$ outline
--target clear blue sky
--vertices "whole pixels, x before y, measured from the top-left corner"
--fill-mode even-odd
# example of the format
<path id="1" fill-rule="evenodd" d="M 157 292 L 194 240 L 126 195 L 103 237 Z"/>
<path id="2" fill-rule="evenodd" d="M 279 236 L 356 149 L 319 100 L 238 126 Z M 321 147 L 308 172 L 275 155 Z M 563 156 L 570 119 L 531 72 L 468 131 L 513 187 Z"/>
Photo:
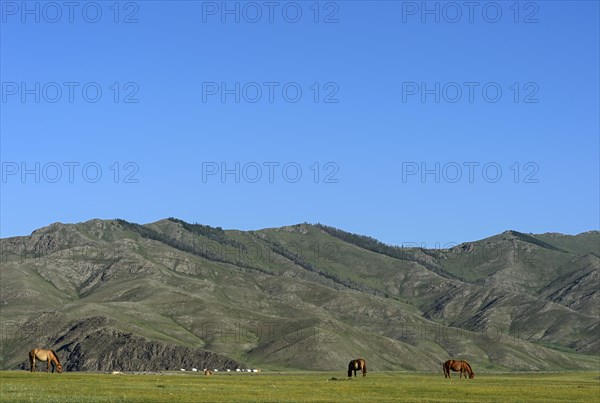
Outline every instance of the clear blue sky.
<path id="1" fill-rule="evenodd" d="M 320 222 L 396 244 L 415 242 L 428 246 L 479 239 L 506 230 L 576 233 L 599 228 L 599 36 L 599 2 L 583 1 L 481 2 L 472 9 L 460 2 L 404 2 L 399 1 L 267 2 L 136 1 L 81 2 L 72 9 L 62 3 L 1 1 L 1 230 L 1 237 L 24 235 L 53 222 L 79 222 L 94 218 L 121 218 L 142 224 L 170 216 L 223 228 L 256 229 L 305 222 Z M 233 172 L 221 177 L 223 167 Z"/>

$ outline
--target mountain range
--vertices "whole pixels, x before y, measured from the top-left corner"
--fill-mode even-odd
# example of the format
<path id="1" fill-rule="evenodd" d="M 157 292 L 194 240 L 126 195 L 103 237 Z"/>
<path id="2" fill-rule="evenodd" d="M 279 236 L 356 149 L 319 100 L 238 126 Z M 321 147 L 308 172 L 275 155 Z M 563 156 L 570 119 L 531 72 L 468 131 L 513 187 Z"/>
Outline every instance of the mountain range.
<path id="1" fill-rule="evenodd" d="M 54 223 L 25 236 L 0 239 L 0 324 L 2 343 L 0 367 L 4 369 L 28 368 L 27 352 L 35 346 L 55 349 L 67 371 L 155 371 L 185 368 L 259 368 L 277 370 L 344 370 L 349 360 L 361 356 L 367 360 L 370 371 L 385 370 L 440 371 L 440 363 L 450 358 L 469 360 L 475 371 L 534 371 L 598 369 L 600 346 L 599 307 L 600 231 L 590 231 L 573 236 L 556 233 L 530 234 L 512 231 L 442 249 L 394 246 L 321 224 L 303 224 L 252 231 L 227 230 L 170 218 L 144 225 L 118 220 L 95 220 L 74 224 Z"/>

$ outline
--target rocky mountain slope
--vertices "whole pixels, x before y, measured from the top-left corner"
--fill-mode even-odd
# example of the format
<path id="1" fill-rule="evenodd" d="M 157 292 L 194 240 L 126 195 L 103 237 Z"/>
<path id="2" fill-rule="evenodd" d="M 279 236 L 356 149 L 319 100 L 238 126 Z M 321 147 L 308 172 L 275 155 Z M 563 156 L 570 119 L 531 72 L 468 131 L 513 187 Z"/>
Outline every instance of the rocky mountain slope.
<path id="1" fill-rule="evenodd" d="M 343 369 L 349 359 L 361 355 L 369 361 L 371 370 L 405 369 L 439 371 L 439 362 L 451 357 L 469 359 L 478 369 L 544 370 L 597 368 L 599 349 L 598 283 L 600 232 L 594 231 L 572 236 L 557 234 L 532 235 L 511 231 L 444 250 L 393 247 L 369 238 L 321 225 L 299 225 L 255 231 L 224 230 L 168 218 L 145 226 L 118 220 L 94 220 L 78 224 L 52 224 L 27 236 L 1 239 L 0 294 L 3 368 L 26 367 L 27 350 L 37 345 L 55 348 L 68 370 L 160 370 L 189 368 L 257 366 L 262 368 Z"/>

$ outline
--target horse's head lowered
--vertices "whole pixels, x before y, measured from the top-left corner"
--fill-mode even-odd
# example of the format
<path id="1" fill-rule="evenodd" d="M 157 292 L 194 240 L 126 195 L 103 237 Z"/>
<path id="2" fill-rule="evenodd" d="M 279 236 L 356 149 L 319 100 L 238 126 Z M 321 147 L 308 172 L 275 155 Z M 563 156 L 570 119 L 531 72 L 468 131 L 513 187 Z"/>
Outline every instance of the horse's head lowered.
<path id="1" fill-rule="evenodd" d="M 355 368 L 355 361 L 351 361 L 348 366 L 348 377 L 352 377 L 352 372 Z"/>
<path id="2" fill-rule="evenodd" d="M 55 368 L 58 373 L 62 373 L 63 372 L 63 368 L 57 355 L 54 350 L 50 350 L 50 356 Z"/>
<path id="3" fill-rule="evenodd" d="M 473 379 L 475 375 L 470 365 L 467 361 L 463 361 L 463 366 L 466 368 L 464 368 L 469 375 L 469 379 Z"/>

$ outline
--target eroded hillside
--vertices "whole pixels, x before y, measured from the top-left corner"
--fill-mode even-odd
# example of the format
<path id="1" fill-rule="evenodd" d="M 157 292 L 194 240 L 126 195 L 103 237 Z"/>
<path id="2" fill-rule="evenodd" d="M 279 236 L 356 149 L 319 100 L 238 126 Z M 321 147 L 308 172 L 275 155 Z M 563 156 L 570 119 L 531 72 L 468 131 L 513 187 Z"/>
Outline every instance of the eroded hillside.
<path id="1" fill-rule="evenodd" d="M 45 345 L 56 350 L 71 370 L 151 370 L 178 369 L 183 366 L 249 366 L 308 369 L 339 369 L 358 354 L 368 359 L 373 370 L 395 369 L 436 370 L 446 357 L 467 358 L 479 368 L 533 370 L 593 368 L 598 362 L 598 282 L 600 233 L 594 231 L 574 236 L 555 234 L 532 235 L 510 231 L 479 241 L 462 244 L 447 250 L 390 247 L 371 239 L 321 225 L 299 225 L 248 232 L 221 229 L 169 219 L 142 226 L 120 220 L 97 220 L 71 225 L 55 223 L 26 236 L 0 240 L 2 265 L 0 288 L 3 368 L 24 367 L 29 348 Z"/>

